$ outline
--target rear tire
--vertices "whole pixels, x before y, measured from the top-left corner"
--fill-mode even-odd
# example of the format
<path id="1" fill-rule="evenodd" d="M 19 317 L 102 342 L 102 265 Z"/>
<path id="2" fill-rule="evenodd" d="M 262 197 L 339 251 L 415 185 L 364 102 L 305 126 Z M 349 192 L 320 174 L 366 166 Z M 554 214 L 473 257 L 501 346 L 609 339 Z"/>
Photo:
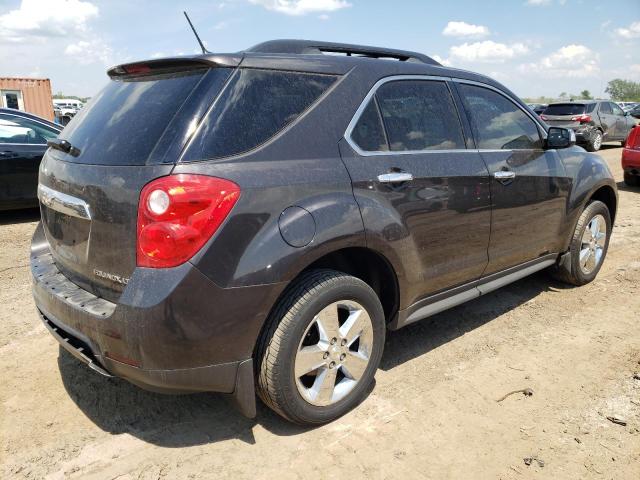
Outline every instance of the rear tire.
<path id="1" fill-rule="evenodd" d="M 640 186 L 640 175 L 633 175 L 629 173 L 625 172 L 624 175 L 624 183 L 628 186 L 635 187 Z"/>
<path id="2" fill-rule="evenodd" d="M 563 282 L 578 286 L 586 284 L 594 280 L 598 273 L 606 257 L 612 228 L 610 212 L 605 204 L 599 201 L 594 201 L 585 208 L 578 221 L 569 247 L 570 262 L 570 270 L 561 266 L 557 266 L 550 271 L 555 278 Z"/>
<path id="3" fill-rule="evenodd" d="M 591 136 L 590 140 L 587 143 L 585 147 L 587 151 L 591 152 L 595 152 L 600 149 L 602 144 L 603 138 L 602 132 L 599 130 L 595 130 Z"/>
<path id="4" fill-rule="evenodd" d="M 345 414 L 366 397 L 381 359 L 385 337 L 385 316 L 378 296 L 368 285 L 359 279 L 341 272 L 323 269 L 308 272 L 289 287 L 269 317 L 258 344 L 256 354 L 257 390 L 263 402 L 286 419 L 302 425 L 316 425 L 329 422 Z"/>

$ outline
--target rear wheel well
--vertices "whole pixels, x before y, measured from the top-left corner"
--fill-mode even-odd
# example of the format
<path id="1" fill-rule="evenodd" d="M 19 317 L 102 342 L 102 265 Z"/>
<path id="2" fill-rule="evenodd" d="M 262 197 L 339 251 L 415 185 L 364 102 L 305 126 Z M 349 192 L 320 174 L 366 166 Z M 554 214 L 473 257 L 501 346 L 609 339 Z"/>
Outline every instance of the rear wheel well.
<path id="1" fill-rule="evenodd" d="M 332 252 L 318 259 L 304 269 L 303 273 L 314 269 L 327 268 L 343 272 L 360 279 L 369 285 L 376 293 L 381 302 L 387 322 L 389 322 L 397 311 L 399 303 L 399 293 L 397 277 L 393 268 L 385 257 L 372 250 L 360 247 L 352 247 Z"/>
<path id="2" fill-rule="evenodd" d="M 609 186 L 603 186 L 596 190 L 590 198 L 589 201 L 590 202 L 597 200 L 603 202 L 607 207 L 609 211 L 611 217 L 612 225 L 614 221 L 616 213 L 617 205 L 617 201 L 615 193 L 613 189 Z"/>

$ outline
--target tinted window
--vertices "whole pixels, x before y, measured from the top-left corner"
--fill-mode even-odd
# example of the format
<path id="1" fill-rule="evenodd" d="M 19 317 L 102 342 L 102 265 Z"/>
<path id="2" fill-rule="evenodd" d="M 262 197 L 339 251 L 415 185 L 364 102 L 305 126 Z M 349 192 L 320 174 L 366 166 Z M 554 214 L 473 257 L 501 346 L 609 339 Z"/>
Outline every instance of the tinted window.
<path id="1" fill-rule="evenodd" d="M 46 144 L 48 140 L 56 138 L 58 134 L 56 130 L 34 121 L 29 120 L 24 118 L 11 115 L 0 115 L 0 143 Z"/>
<path id="2" fill-rule="evenodd" d="M 610 105 L 612 109 L 614 115 L 617 115 L 624 116 L 624 111 L 617 105 L 613 103 L 610 103 Z"/>
<path id="3" fill-rule="evenodd" d="M 388 151 L 388 146 L 385 137 L 384 129 L 375 99 L 372 98 L 363 112 L 351 134 L 352 139 L 363 151 Z"/>
<path id="4" fill-rule="evenodd" d="M 612 110 L 609 103 L 608 102 L 604 102 L 600 104 L 599 113 L 608 114 L 612 114 Z"/>
<path id="5" fill-rule="evenodd" d="M 466 84 L 459 84 L 459 88 L 467 107 L 476 140 L 480 149 L 530 149 L 541 148 L 541 139 L 535 123 L 527 114 L 504 96 L 489 89 Z"/>
<path id="6" fill-rule="evenodd" d="M 586 108 L 585 104 L 565 103 L 567 104 L 554 104 L 550 105 L 545 109 L 544 114 L 547 115 L 578 115 L 586 113 Z"/>
<path id="7" fill-rule="evenodd" d="M 433 81 L 397 81 L 384 84 L 376 93 L 382 115 L 391 151 L 416 151 L 432 149 L 464 149 L 465 145 L 460 122 L 450 93 L 445 83 Z"/>
<path id="8" fill-rule="evenodd" d="M 237 71 L 204 121 L 199 133 L 184 160 L 194 160 L 229 156 L 248 151 L 262 144 L 293 121 L 327 90 L 336 81 L 336 76 L 251 69 Z"/>
<path id="9" fill-rule="evenodd" d="M 124 80 L 112 81 L 99 93 L 74 117 L 61 134 L 61 138 L 66 139 L 83 153 L 78 157 L 67 156 L 69 161 L 93 164 L 116 165 L 144 165 L 151 152 L 170 121 L 201 78 L 205 70 L 197 70 L 184 73 Z"/>

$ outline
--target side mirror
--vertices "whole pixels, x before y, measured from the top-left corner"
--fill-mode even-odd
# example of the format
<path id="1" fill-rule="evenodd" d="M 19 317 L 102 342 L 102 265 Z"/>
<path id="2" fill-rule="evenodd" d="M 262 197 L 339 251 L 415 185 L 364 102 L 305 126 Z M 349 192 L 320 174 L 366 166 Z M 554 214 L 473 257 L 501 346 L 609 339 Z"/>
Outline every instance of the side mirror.
<path id="1" fill-rule="evenodd" d="M 547 148 L 552 149 L 556 149 L 567 148 L 572 146 L 576 144 L 576 139 L 575 132 L 571 129 L 556 127 L 549 127 L 546 143 Z"/>

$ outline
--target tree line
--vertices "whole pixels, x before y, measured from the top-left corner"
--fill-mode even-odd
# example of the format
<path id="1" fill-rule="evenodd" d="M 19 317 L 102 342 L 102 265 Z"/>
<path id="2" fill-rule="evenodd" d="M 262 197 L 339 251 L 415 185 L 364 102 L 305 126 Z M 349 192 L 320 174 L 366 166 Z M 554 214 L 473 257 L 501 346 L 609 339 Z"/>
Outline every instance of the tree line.
<path id="1" fill-rule="evenodd" d="M 605 91 L 613 101 L 636 101 L 640 102 L 640 82 L 635 82 L 630 80 L 618 79 L 609 81 Z M 584 90 L 577 94 L 569 93 L 565 92 L 561 92 L 558 97 L 548 97 L 544 96 L 536 98 L 524 98 L 525 101 L 531 103 L 552 103 L 556 101 L 577 100 L 592 100 L 594 97 L 589 90 Z"/>

